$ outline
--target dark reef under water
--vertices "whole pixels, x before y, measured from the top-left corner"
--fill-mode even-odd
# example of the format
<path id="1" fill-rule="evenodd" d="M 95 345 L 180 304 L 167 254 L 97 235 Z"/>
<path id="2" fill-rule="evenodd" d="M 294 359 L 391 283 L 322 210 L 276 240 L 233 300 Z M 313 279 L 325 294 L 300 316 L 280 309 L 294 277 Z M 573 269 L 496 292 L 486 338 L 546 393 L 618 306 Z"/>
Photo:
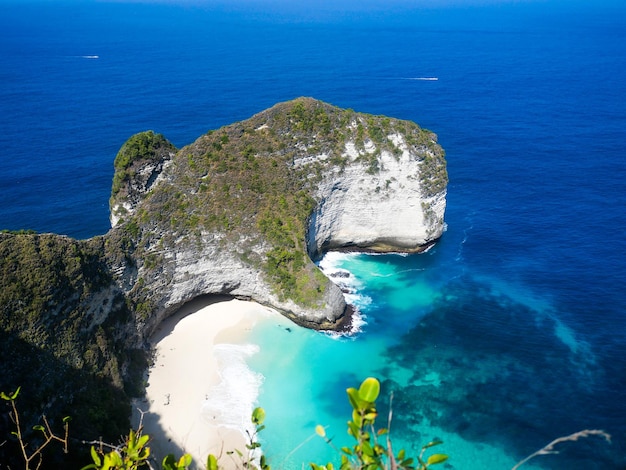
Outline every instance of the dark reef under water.
<path id="1" fill-rule="evenodd" d="M 583 340 L 572 344 L 563 332 L 563 326 L 548 312 L 536 310 L 494 290 L 491 286 L 466 277 L 452 282 L 443 289 L 431 312 L 386 352 L 389 368 L 410 368 L 412 375 L 405 385 L 388 378 L 383 383 L 384 394 L 393 393 L 394 433 L 411 437 L 420 443 L 420 424 L 427 422 L 472 442 L 497 444 L 521 459 L 555 439 L 585 429 L 622 429 L 626 414 L 607 414 L 605 408 L 619 399 L 624 384 L 619 382 L 619 376 L 611 373 L 611 364 L 591 354 Z M 626 468 L 622 457 L 626 452 L 621 440 L 608 444 L 596 437 L 559 444 L 560 455 L 544 456 L 537 463 L 552 468 Z M 380 413 L 386 416 L 387 410 L 383 408 Z"/>

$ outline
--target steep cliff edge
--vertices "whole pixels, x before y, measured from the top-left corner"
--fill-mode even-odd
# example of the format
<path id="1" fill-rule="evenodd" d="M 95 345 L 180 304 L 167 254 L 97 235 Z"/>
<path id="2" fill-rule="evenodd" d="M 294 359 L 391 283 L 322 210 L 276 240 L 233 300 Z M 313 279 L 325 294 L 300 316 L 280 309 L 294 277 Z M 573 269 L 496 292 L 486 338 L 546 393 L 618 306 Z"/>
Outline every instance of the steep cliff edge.
<path id="1" fill-rule="evenodd" d="M 435 135 L 411 122 L 353 112 L 306 97 L 277 105 L 250 118 L 210 132 L 178 150 L 162 136 L 149 131 L 130 137 L 117 155 L 110 203 L 112 228 L 107 234 L 83 242 L 52 234 L 0 234 L 0 331 L 3 341 L 2 369 L 11 372 L 5 376 L 5 388 L 26 384 L 35 373 L 48 378 L 37 389 L 34 400 L 44 407 L 61 394 L 68 405 L 91 400 L 83 419 L 102 423 L 94 432 L 118 432 L 119 419 L 97 413 L 106 403 L 128 404 L 118 397 L 133 394 L 147 340 L 161 321 L 190 300 L 203 295 L 226 294 L 255 301 L 273 307 L 301 325 L 318 329 L 339 329 L 346 321 L 347 308 L 341 290 L 320 272 L 313 261 L 328 250 L 346 248 L 377 251 L 419 252 L 434 243 L 443 233 L 447 176 L 444 155 Z M 94 393 L 100 379 L 109 385 Z M 23 351 L 22 358 L 10 356 L 11 351 Z M 25 361 L 34 354 L 38 360 Z"/>
<path id="2" fill-rule="evenodd" d="M 436 141 L 436 136 L 410 122 L 344 110 L 307 97 L 279 104 L 244 121 L 210 132 L 177 152 L 162 136 L 151 133 L 136 134 L 125 144 L 117 158 L 114 189 L 111 201 L 113 229 L 109 237 L 133 247 L 126 264 L 118 265 L 116 272 L 127 273 L 122 282 L 137 308 L 141 331 L 150 333 L 163 318 L 184 303 L 202 294 L 228 294 L 272 306 L 299 324 L 318 329 L 337 329 L 347 308 L 339 288 L 322 275 L 312 261 L 328 249 L 355 247 L 361 250 L 419 252 L 442 236 L 447 178 L 443 151 Z"/>

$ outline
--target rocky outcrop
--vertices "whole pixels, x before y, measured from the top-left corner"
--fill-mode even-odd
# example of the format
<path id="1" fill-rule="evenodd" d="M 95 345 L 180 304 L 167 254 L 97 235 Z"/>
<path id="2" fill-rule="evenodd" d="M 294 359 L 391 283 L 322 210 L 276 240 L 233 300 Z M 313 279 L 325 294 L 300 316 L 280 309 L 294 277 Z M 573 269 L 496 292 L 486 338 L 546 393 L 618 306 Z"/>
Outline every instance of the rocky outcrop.
<path id="1" fill-rule="evenodd" d="M 296 322 L 315 329 L 340 329 L 347 308 L 339 288 L 321 274 L 312 261 L 328 250 L 346 248 L 377 251 L 420 252 L 438 239 L 443 231 L 447 177 L 443 151 L 436 141 L 436 135 L 410 122 L 346 111 L 307 97 L 275 106 L 244 121 L 208 133 L 173 155 L 173 147 L 159 134 L 143 133 L 132 137 L 118 154 L 111 207 L 115 215 L 112 239 L 121 240 L 133 249 L 117 268 L 119 286 L 125 289 L 137 307 L 139 331 L 148 335 L 170 313 L 201 294 L 227 294 L 256 301 L 277 309 Z"/>
<path id="2" fill-rule="evenodd" d="M 177 150 L 174 145 L 169 142 L 162 136 L 151 131 L 147 131 L 135 135 L 123 144 L 114 161 L 115 171 L 110 202 L 110 216 L 111 226 L 115 227 L 120 219 L 133 214 L 143 198 L 153 185 L 157 183 L 163 171 L 171 161 Z"/>

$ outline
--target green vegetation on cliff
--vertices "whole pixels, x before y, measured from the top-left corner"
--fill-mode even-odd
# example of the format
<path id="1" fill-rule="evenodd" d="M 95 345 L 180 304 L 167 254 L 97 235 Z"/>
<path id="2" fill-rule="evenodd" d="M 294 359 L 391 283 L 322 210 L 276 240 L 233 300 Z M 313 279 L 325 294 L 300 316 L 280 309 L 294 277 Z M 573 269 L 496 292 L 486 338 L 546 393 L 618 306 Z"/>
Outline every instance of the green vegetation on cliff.
<path id="1" fill-rule="evenodd" d="M 75 428 L 84 432 L 86 436 L 115 435 L 125 431 L 129 410 L 127 392 L 131 391 L 133 381 L 124 379 L 123 369 L 134 366 L 139 370 L 146 365 L 141 353 L 129 349 L 119 327 L 129 322 L 130 316 L 123 294 L 112 288 L 112 278 L 105 261 L 102 236 L 80 242 L 57 234 L 0 234 L 0 361 L 2 373 L 2 387 L 13 390 L 20 385 L 28 385 L 23 394 L 26 400 L 36 406 L 25 411 L 24 421 L 31 422 L 63 396 L 63 412 L 75 416 Z"/>
<path id="2" fill-rule="evenodd" d="M 152 131 L 146 131 L 134 135 L 125 142 L 119 151 L 114 161 L 115 172 L 112 185 L 112 199 L 116 196 L 124 184 L 134 177 L 138 168 L 148 162 L 160 163 L 168 153 L 176 151 L 176 148 L 160 134 L 156 134 Z"/>
<path id="3" fill-rule="evenodd" d="M 425 197 L 430 197 L 444 190 L 447 183 L 444 154 L 434 134 L 410 122 L 341 109 L 310 98 L 300 98 L 273 107 L 246 120 L 208 133 L 177 153 L 167 170 L 167 178 L 149 190 L 136 213 L 124 219 L 126 231 L 133 234 L 144 267 L 154 266 L 155 244 L 163 251 L 184 239 L 202 245 L 203 233 L 219 233 L 224 244 L 236 247 L 243 262 L 262 269 L 280 299 L 290 299 L 303 306 L 316 306 L 328 281 L 310 261 L 306 243 L 308 219 L 317 202 L 311 197 L 324 175 L 341 171 L 352 160 L 361 161 L 371 173 L 379 171 L 379 157 L 384 150 L 398 156 L 403 152 L 389 136 L 402 135 L 406 146 L 422 158 L 418 175 Z M 164 147 L 163 139 L 151 133 L 143 133 L 132 137 L 122 149 L 117 159 L 115 181 L 128 177 L 128 161 L 146 161 L 153 157 L 155 147 Z M 350 155 L 347 145 L 353 146 L 359 155 Z"/>
<path id="4" fill-rule="evenodd" d="M 80 303 L 86 299 L 89 295 L 110 283 L 110 276 L 102 259 L 98 244 L 99 239 L 83 242 L 51 234 L 0 234 L 0 323 L 4 331 L 20 330 L 21 335 L 31 338 L 34 344 L 49 344 L 50 334 L 59 341 L 59 336 L 73 319 L 72 315 L 64 317 L 65 323 L 50 325 L 41 324 L 40 311 L 51 311 L 51 322 L 59 311 L 63 311 L 76 300 Z M 82 312 L 73 312 L 80 317 Z M 80 363 L 79 358 L 71 362 Z M 87 321 L 83 317 L 79 321 Z"/>

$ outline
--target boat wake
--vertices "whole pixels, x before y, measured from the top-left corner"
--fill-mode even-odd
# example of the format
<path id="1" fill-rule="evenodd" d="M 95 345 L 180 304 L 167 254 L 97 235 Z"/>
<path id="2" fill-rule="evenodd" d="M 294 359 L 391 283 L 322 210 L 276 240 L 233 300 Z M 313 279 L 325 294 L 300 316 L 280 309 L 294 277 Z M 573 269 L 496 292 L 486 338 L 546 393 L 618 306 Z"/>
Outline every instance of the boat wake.
<path id="1" fill-rule="evenodd" d="M 440 79 L 437 77 L 404 77 L 401 79 L 405 80 L 420 81 L 437 81 Z"/>

